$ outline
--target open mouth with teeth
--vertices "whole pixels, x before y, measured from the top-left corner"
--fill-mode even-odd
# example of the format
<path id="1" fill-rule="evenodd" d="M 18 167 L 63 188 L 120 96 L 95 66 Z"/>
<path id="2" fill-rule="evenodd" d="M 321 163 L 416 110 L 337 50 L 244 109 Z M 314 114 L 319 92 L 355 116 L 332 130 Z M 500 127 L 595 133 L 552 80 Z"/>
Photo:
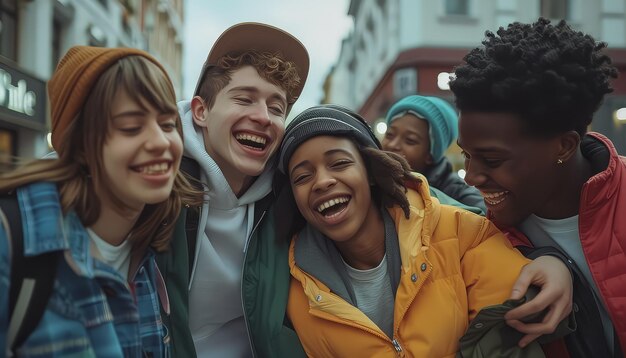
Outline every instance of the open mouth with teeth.
<path id="1" fill-rule="evenodd" d="M 267 145 L 267 138 L 260 136 L 255 135 L 246 133 L 239 133 L 235 135 L 236 140 L 242 145 L 254 150 L 261 151 L 265 149 Z"/>
<path id="2" fill-rule="evenodd" d="M 501 192 L 491 193 L 481 192 L 485 202 L 489 205 L 495 205 L 499 204 L 505 200 L 509 192 L 507 191 L 503 191 Z"/>
<path id="3" fill-rule="evenodd" d="M 168 172 L 171 166 L 171 162 L 162 162 L 160 163 L 155 163 L 147 165 L 138 166 L 132 167 L 133 170 L 139 173 L 150 175 L 157 175 L 164 174 Z"/>
<path id="4" fill-rule="evenodd" d="M 350 196 L 343 196 L 335 198 L 326 201 L 317 206 L 317 210 L 320 214 L 327 218 L 331 218 L 337 215 L 345 210 L 350 200 Z"/>

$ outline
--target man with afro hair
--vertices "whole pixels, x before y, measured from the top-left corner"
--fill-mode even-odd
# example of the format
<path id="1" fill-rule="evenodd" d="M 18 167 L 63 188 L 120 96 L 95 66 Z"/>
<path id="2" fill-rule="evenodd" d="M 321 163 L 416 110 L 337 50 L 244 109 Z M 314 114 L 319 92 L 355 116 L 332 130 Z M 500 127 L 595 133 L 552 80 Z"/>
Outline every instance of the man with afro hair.
<path id="1" fill-rule="evenodd" d="M 458 142 L 465 156 L 466 181 L 481 191 L 488 210 L 488 215 L 522 252 L 532 258 L 543 255 L 559 256 L 571 264 L 574 286 L 574 309 L 579 329 L 564 339 L 571 357 L 621 357 L 626 343 L 626 158 L 618 155 L 611 141 L 603 135 L 586 131 L 605 94 L 612 92 L 610 80 L 617 77 L 617 72 L 604 52 L 605 43 L 595 41 L 591 36 L 574 30 L 564 21 L 554 25 L 548 20 L 541 18 L 533 24 L 513 23 L 495 33 L 487 32 L 481 46 L 470 51 L 456 70 L 450 85 L 460 112 Z M 533 333 L 533 328 L 507 316 L 510 325 L 528 333 Z"/>

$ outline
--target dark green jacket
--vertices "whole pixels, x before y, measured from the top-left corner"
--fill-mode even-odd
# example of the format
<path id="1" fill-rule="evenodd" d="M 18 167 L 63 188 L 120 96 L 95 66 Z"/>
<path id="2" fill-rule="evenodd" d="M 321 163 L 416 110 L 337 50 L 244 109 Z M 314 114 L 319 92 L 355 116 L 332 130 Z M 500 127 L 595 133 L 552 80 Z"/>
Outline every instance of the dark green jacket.
<path id="1" fill-rule="evenodd" d="M 572 332 L 577 328 L 573 313 L 561 322 L 554 333 L 541 337 L 522 349 L 517 345 L 523 334 L 506 324 L 504 316 L 508 311 L 520 305 L 534 297 L 539 292 L 538 288 L 531 286 L 524 297 L 518 300 L 508 300 L 501 304 L 483 308 L 470 323 L 464 336 L 460 339 L 459 350 L 456 358 L 506 358 L 538 358 L 545 357 L 541 344 L 560 338 Z M 540 322 L 543 315 L 537 314 L 526 319 L 525 322 Z"/>
<path id="2" fill-rule="evenodd" d="M 260 357 L 306 357 L 305 353 L 295 332 L 286 319 L 286 311 L 290 279 L 290 272 L 288 262 L 289 239 L 275 231 L 281 220 L 275 217 L 276 206 L 272 206 L 265 212 L 265 216 L 262 220 L 249 244 L 247 254 L 245 258 L 242 287 L 242 294 L 244 305 L 244 310 L 255 354 Z"/>
<path id="3" fill-rule="evenodd" d="M 257 357 L 306 357 L 294 330 L 287 326 L 285 316 L 290 278 L 288 263 L 288 240 L 277 235 L 274 210 L 270 206 L 272 200 L 271 195 L 255 204 L 255 227 L 252 233 L 244 261 L 242 291 L 245 318 L 252 342 L 252 350 Z M 178 219 L 170 250 L 158 256 L 157 262 L 166 282 L 170 303 L 170 316 L 164 315 L 164 323 L 168 328 L 172 343 L 172 357 L 195 357 L 196 354 L 189 326 L 188 305 L 189 269 L 190 265 L 185 227 L 188 209 L 184 209 Z"/>
<path id="4" fill-rule="evenodd" d="M 188 289 L 190 276 L 187 240 L 185 232 L 185 226 L 187 211 L 192 209 L 183 208 L 176 223 L 175 229 L 170 246 L 170 250 L 164 253 L 158 254 L 156 260 L 160 271 L 165 281 L 170 305 L 170 313 L 169 315 L 162 311 L 161 316 L 168 331 L 169 336 L 171 340 L 171 349 L 172 357 L 196 357 L 195 349 L 192 337 L 189 329 L 188 298 L 189 293 Z"/>

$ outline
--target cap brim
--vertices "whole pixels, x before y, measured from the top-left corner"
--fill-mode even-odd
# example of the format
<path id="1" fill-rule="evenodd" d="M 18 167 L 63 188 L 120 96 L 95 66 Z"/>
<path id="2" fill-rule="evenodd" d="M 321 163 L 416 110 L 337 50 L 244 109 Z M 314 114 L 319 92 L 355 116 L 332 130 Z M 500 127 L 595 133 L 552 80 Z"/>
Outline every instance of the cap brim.
<path id="1" fill-rule="evenodd" d="M 268 25 L 260 23 L 247 22 L 234 25 L 223 32 L 214 44 L 209 54 L 201 74 L 202 79 L 207 68 L 216 64 L 221 57 L 232 52 L 239 52 L 249 50 L 255 50 L 261 52 L 280 53 L 285 60 L 295 63 L 300 79 L 300 85 L 294 90 L 293 95 L 295 98 L 299 97 L 305 84 L 309 69 L 309 58 L 307 50 L 301 42 L 290 34 L 278 28 Z"/>

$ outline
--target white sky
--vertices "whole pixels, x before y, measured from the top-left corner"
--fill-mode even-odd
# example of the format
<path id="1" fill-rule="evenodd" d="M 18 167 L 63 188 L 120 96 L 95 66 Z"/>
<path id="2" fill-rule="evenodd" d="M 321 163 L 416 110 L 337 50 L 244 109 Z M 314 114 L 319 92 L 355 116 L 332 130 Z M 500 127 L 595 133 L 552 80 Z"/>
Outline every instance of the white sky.
<path id="1" fill-rule="evenodd" d="M 308 50 L 311 64 L 307 81 L 302 94 L 291 112 L 291 117 L 304 109 L 319 103 L 323 96 L 323 83 L 332 66 L 337 62 L 342 41 L 352 29 L 352 20 L 347 14 L 349 0 L 185 0 L 184 28 L 185 36 L 183 66 L 183 98 L 187 99 L 191 98 L 201 68 L 213 43 L 224 30 L 236 23 L 250 21 L 266 23 L 287 31 L 300 40 Z"/>

